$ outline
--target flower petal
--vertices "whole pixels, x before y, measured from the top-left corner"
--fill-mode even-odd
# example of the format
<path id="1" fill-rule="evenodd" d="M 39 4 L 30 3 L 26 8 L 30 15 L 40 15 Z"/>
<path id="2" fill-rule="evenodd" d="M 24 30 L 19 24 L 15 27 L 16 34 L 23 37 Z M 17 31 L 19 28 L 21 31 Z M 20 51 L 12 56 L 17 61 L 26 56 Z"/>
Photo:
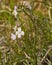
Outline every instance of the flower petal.
<path id="1" fill-rule="evenodd" d="M 17 6 L 14 6 L 14 10 L 18 9 L 17 8 Z"/>
<path id="2" fill-rule="evenodd" d="M 21 35 L 24 35 L 24 31 L 21 31 Z"/>
<path id="3" fill-rule="evenodd" d="M 19 27 L 18 30 L 19 34 L 21 31 L 21 27 Z"/>
<path id="4" fill-rule="evenodd" d="M 11 39 L 14 40 L 16 39 L 16 35 L 12 33 L 11 35 Z"/>
<path id="5" fill-rule="evenodd" d="M 21 34 L 18 34 L 18 38 L 21 38 Z"/>

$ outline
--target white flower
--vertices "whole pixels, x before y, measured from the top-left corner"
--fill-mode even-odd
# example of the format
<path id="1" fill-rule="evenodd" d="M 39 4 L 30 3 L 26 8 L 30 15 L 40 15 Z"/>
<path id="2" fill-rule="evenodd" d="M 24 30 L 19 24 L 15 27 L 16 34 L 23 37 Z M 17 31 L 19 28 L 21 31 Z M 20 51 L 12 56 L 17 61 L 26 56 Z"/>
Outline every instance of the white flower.
<path id="1" fill-rule="evenodd" d="M 16 17 L 18 13 L 17 12 L 16 10 L 13 10 L 12 14 Z"/>
<path id="2" fill-rule="evenodd" d="M 16 17 L 18 13 L 17 12 L 17 6 L 15 6 L 13 11 L 12 14 Z"/>
<path id="3" fill-rule="evenodd" d="M 12 40 L 16 40 L 16 36 L 18 36 L 18 38 L 21 38 L 22 35 L 24 35 L 24 31 L 21 30 L 21 27 L 18 28 L 18 31 L 16 30 L 17 26 L 14 27 L 15 34 L 11 33 L 11 38 Z"/>
<path id="4" fill-rule="evenodd" d="M 12 40 L 16 40 L 16 35 L 12 33 L 11 34 L 11 38 Z"/>
<path id="5" fill-rule="evenodd" d="M 21 26 L 20 28 L 19 26 L 18 31 L 16 31 L 16 35 L 18 35 L 18 38 L 21 38 L 22 35 L 24 35 L 24 31 L 21 30 Z"/>

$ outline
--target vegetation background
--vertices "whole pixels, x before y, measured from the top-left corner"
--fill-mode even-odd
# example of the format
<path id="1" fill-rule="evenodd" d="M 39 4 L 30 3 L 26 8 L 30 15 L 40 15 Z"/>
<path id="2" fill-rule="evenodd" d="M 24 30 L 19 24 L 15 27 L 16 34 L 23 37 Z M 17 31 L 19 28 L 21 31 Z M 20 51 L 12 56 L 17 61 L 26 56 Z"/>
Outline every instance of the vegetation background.
<path id="1" fill-rule="evenodd" d="M 4 0 L 0 0 L 0 65 L 52 65 L 52 0 Z M 19 39 L 18 36 L 16 40 L 12 40 L 11 38 L 11 34 L 12 32 L 14 33 L 13 29 L 16 25 L 18 30 L 19 25 L 21 27 L 25 34 Z M 13 10 L 14 10 L 14 6 L 17 6 L 17 13 L 18 13 L 16 17 L 12 14 Z M 27 3 L 23 4 L 24 1 Z M 27 4 L 28 2 L 28 6 Z"/>

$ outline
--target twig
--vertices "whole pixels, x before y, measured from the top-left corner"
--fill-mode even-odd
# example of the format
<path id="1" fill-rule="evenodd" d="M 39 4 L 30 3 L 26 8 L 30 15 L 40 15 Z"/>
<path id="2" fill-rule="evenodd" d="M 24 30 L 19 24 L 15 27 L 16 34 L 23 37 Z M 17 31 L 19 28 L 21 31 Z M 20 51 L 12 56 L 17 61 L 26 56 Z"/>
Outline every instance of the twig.
<path id="1" fill-rule="evenodd" d="M 26 58 L 30 59 L 30 58 L 25 51 L 24 53 L 26 57 Z"/>
<path id="2" fill-rule="evenodd" d="M 43 61 L 51 50 L 52 48 L 52 47 L 50 47 L 44 56 L 40 62 L 41 64 Z"/>

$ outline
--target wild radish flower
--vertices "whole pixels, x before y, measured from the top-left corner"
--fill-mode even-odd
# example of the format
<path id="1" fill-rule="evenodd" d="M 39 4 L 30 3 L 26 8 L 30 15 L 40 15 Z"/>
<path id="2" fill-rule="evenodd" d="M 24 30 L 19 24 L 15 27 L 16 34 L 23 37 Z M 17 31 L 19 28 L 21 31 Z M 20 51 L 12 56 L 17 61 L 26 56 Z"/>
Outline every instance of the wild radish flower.
<path id="1" fill-rule="evenodd" d="M 12 14 L 16 17 L 18 13 L 17 12 L 17 6 L 15 6 L 13 11 Z"/>
<path id="2" fill-rule="evenodd" d="M 12 40 L 16 40 L 17 35 L 19 39 L 20 38 L 21 38 L 22 35 L 24 35 L 24 31 L 21 30 L 21 27 L 18 27 L 18 31 L 17 28 L 16 30 L 17 26 L 14 27 L 15 34 L 11 33 L 11 38 Z"/>
<path id="3" fill-rule="evenodd" d="M 16 31 L 16 36 L 17 34 L 18 38 L 21 38 L 22 35 L 24 35 L 24 31 L 21 30 L 21 26 L 20 28 L 19 26 L 18 31 Z"/>
<path id="4" fill-rule="evenodd" d="M 11 34 L 11 38 L 12 40 L 16 40 L 16 35 L 12 33 Z"/>

